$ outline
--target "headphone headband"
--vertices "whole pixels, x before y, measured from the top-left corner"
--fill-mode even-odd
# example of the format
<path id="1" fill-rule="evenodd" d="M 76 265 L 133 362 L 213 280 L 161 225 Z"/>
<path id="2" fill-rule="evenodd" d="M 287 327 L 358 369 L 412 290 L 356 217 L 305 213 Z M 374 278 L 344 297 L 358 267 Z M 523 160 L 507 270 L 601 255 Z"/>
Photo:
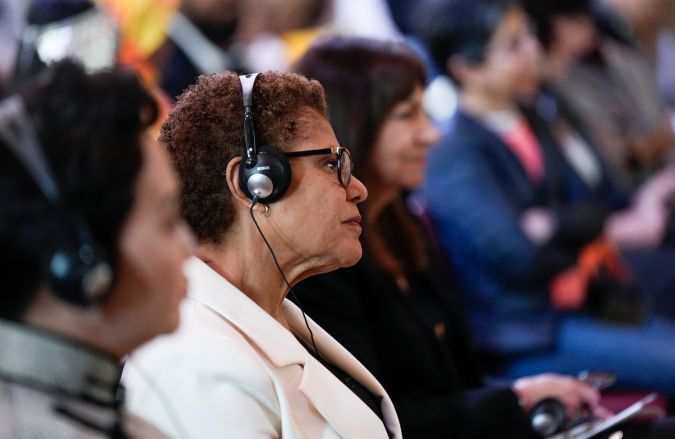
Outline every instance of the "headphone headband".
<path id="1" fill-rule="evenodd" d="M 254 74 L 243 75 L 239 76 L 242 92 L 242 96 L 245 115 L 244 116 L 245 157 L 246 167 L 252 167 L 256 164 L 257 158 L 257 146 L 256 142 L 252 106 L 253 90 L 258 73 L 252 73 Z"/>
<path id="2" fill-rule="evenodd" d="M 62 234 L 63 244 L 51 256 L 49 264 L 49 283 L 53 293 L 66 302 L 86 306 L 97 302 L 109 291 L 112 281 L 112 271 L 103 253 L 94 240 L 84 222 L 80 221 L 67 210 L 61 201 L 58 186 L 41 147 L 23 100 L 19 95 L 13 95 L 0 102 L 0 137 L 7 147 L 22 164 L 24 168 L 46 198 L 50 203 L 70 215 L 65 215 Z"/>
<path id="3" fill-rule="evenodd" d="M 244 107 L 252 107 L 252 103 L 253 89 L 257 78 L 260 73 L 255 73 L 244 75 L 239 76 L 240 81 L 242 89 L 243 103 Z"/>
<path id="4" fill-rule="evenodd" d="M 239 76 L 242 92 L 242 99 L 244 110 L 244 128 L 245 148 L 240 165 L 239 180 L 242 191 L 255 202 L 273 202 L 280 198 L 285 192 L 290 184 L 291 170 L 288 160 L 280 150 L 272 145 L 257 146 L 255 133 L 253 103 L 253 90 L 258 73 Z"/>
<path id="5" fill-rule="evenodd" d="M 55 180 L 42 151 L 37 141 L 33 126 L 26 111 L 23 99 L 18 95 L 13 95 L 0 102 L 0 139 L 4 140 L 7 146 L 22 163 L 47 199 L 54 203 L 58 203 L 59 195 Z"/>

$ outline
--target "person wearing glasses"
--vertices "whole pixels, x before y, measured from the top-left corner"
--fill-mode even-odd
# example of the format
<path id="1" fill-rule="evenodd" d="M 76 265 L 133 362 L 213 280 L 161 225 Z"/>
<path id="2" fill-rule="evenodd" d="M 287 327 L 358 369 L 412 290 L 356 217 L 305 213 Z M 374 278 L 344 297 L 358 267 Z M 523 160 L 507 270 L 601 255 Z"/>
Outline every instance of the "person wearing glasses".
<path id="1" fill-rule="evenodd" d="M 524 117 L 517 101 L 537 94 L 539 86 L 540 53 L 523 9 L 517 1 L 487 0 L 456 0 L 433 4 L 421 14 L 420 31 L 438 65 L 443 66 L 459 87 L 459 108 L 441 145 L 430 153 L 425 184 L 421 192 L 427 203 L 427 210 L 444 254 L 452 261 L 473 332 L 476 349 L 492 359 L 492 372 L 502 377 L 517 378 L 543 372 L 553 372 L 574 375 L 585 369 L 604 369 L 617 373 L 617 387 L 653 389 L 675 397 L 675 372 L 671 366 L 675 360 L 675 327 L 672 322 L 640 309 L 639 295 L 619 287 L 629 286 L 616 252 L 602 236 L 605 214 L 589 198 L 578 203 L 572 182 L 573 169 L 553 142 L 545 142 Z M 602 287 L 612 281 L 612 288 Z"/>
<path id="2" fill-rule="evenodd" d="M 368 196 L 363 183 L 351 175 L 352 163 L 348 150 L 339 144 L 325 116 L 326 106 L 322 85 L 296 74 L 267 72 L 242 78 L 230 73 L 202 77 L 180 97 L 162 128 L 160 140 L 167 147 L 182 182 L 181 211 L 194 230 L 200 243 L 187 268 L 190 285 L 178 333 L 149 344 L 132 357 L 132 362 L 153 376 L 157 388 L 169 399 L 179 419 L 191 437 L 284 438 L 314 437 L 375 438 L 400 437 L 398 420 L 391 401 L 378 381 L 351 354 L 286 298 L 293 285 L 309 276 L 353 265 L 361 256 L 361 216 L 357 207 Z M 131 410 L 177 435 L 155 391 L 129 367 L 124 376 Z M 278 174 L 261 175 L 279 164 L 283 170 Z"/>

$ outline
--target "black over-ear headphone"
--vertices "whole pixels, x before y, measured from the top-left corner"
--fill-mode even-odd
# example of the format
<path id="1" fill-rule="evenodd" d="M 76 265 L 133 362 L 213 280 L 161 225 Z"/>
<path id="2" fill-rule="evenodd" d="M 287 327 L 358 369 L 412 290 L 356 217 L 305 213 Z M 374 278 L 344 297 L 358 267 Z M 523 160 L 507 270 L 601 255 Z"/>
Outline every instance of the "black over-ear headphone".
<path id="1" fill-rule="evenodd" d="M 86 224 L 63 206 L 56 182 L 35 134 L 34 129 L 21 97 L 15 94 L 0 102 L 0 137 L 7 145 L 10 150 L 19 160 L 46 198 L 62 214 L 53 220 L 64 224 L 59 226 L 61 243 L 49 258 L 48 281 L 51 291 L 59 298 L 69 303 L 84 306 L 90 306 L 100 301 L 110 289 L 112 282 L 112 270 L 99 246 L 95 242 Z"/>
<path id="2" fill-rule="evenodd" d="M 252 101 L 254 84 L 259 73 L 239 76 L 242 90 L 244 111 L 244 128 L 245 148 L 239 168 L 239 183 L 241 189 L 250 199 L 265 203 L 271 203 L 281 198 L 288 188 L 291 178 L 291 168 L 288 159 L 279 149 L 272 145 L 263 145 L 258 147 L 255 134 L 253 105 Z"/>

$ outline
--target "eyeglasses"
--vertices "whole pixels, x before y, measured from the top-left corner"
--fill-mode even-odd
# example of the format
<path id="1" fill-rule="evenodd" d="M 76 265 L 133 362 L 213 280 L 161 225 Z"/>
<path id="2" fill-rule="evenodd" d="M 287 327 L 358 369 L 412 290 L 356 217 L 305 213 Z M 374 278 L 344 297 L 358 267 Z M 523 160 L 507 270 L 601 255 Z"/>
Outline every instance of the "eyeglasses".
<path id="1" fill-rule="evenodd" d="M 319 155 L 335 154 L 337 162 L 337 177 L 340 184 L 346 188 L 349 184 L 351 178 L 353 165 L 351 155 L 347 148 L 343 147 L 332 147 L 330 148 L 326 148 L 309 150 L 285 152 L 285 156 L 290 158 L 306 156 Z"/>

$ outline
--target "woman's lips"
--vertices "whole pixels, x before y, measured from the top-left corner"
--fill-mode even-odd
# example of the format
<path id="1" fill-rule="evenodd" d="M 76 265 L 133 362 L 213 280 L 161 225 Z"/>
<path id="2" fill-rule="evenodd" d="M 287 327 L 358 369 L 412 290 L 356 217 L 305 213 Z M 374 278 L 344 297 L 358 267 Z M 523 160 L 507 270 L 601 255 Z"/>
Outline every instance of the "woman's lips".
<path id="1" fill-rule="evenodd" d="M 344 223 L 351 225 L 361 226 L 361 219 L 362 221 L 361 215 L 357 215 L 353 217 L 348 219 L 349 220 L 344 221 Z"/>

